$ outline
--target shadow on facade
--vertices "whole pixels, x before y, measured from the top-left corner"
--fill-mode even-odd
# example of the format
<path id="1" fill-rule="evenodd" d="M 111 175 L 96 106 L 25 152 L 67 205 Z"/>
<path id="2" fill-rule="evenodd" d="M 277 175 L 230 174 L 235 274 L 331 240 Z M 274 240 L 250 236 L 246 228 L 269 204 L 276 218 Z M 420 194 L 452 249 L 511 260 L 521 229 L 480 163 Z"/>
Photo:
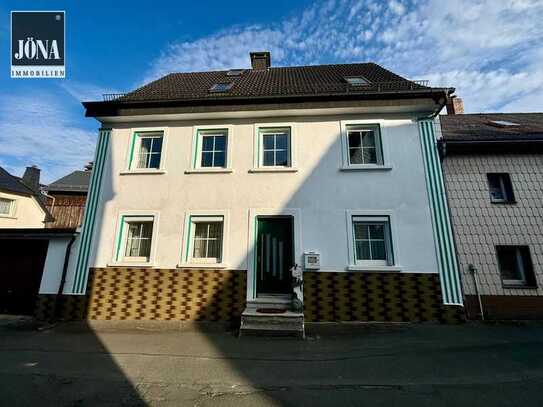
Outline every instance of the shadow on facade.
<path id="1" fill-rule="evenodd" d="M 260 390 L 259 396 L 278 405 L 292 405 L 294 398 L 300 405 L 314 405 L 327 399 L 316 400 L 314 391 L 296 393 L 281 391 L 289 383 L 301 383 L 305 380 L 323 388 L 327 385 L 325 364 L 309 365 L 300 362 L 299 368 L 284 370 L 284 362 L 293 360 L 308 361 L 316 356 L 310 342 L 291 339 L 236 338 L 240 315 L 245 306 L 247 265 L 254 260 L 254 248 L 250 246 L 246 258 L 236 264 L 235 270 L 211 270 L 110 268 L 92 270 L 88 291 L 88 303 L 71 306 L 80 309 L 87 318 L 101 320 L 173 321 L 210 321 L 227 323 L 230 329 L 229 334 L 215 332 L 193 324 L 201 341 L 206 341 L 209 351 L 224 361 L 228 369 L 223 378 L 215 377 L 216 372 L 209 372 L 209 381 L 218 380 L 225 385 L 246 385 Z M 416 197 L 427 196 L 422 159 L 407 171 L 401 169 L 396 161 L 393 171 L 345 172 L 337 177 L 341 163 L 341 142 L 339 127 L 336 136 L 321 156 L 316 147 L 314 155 L 298 152 L 299 173 L 293 174 L 251 174 L 262 180 L 252 193 L 256 196 L 269 193 L 265 181 L 281 176 L 303 180 L 293 193 L 287 190 L 278 192 L 282 208 L 304 208 L 303 217 L 316 217 L 320 221 L 309 227 L 304 226 L 303 249 L 323 250 L 322 242 L 332 242 L 345 252 L 328 254 L 348 264 L 345 209 L 382 209 L 382 190 L 388 190 L 393 202 L 392 207 L 403 230 L 408 230 L 411 246 L 419 246 L 418 256 L 435 249 L 418 243 L 424 242 L 424 233 L 432 234 L 431 229 L 420 234 L 420 216 L 430 219 L 429 208 L 420 207 Z M 306 320 L 311 322 L 342 321 L 445 321 L 449 312 L 442 307 L 438 275 L 407 273 L 403 275 L 348 273 L 343 269 L 309 274 L 305 288 Z M 84 355 L 90 373 L 111 378 L 98 393 L 113 394 L 120 382 L 128 398 L 132 397 L 135 404 L 144 402 L 139 391 L 132 383 L 145 379 L 145 368 L 139 377 L 126 377 L 124 371 L 108 353 L 108 349 L 91 329 L 85 329 L 86 347 L 92 351 Z M 420 143 L 417 132 L 408 137 L 418 137 L 406 143 L 394 143 L 395 133 L 388 136 L 389 155 L 414 154 L 406 147 L 410 142 L 420 158 Z M 110 182 L 104 182 L 99 210 L 115 197 Z M 185 354 L 199 348 L 197 343 L 182 344 L 184 336 L 180 333 L 178 347 Z M 175 369 L 202 369 L 203 360 L 195 356 L 195 365 L 179 363 Z M 109 153 L 104 174 L 111 181 L 114 176 Z M 100 246 L 100 237 L 96 232 L 102 228 L 96 224 L 94 247 Z M 324 119 L 303 119 L 308 126 Z M 315 144 L 325 143 L 324 136 L 316 135 Z M 336 202 L 350 202 L 350 208 L 338 206 Z M 143 353 L 147 350 L 143 344 L 141 349 L 133 351 Z M 174 382 L 177 373 L 174 369 L 171 374 Z M 76 346 L 76 336 L 69 346 Z M 303 156 L 311 163 L 301 162 Z M 88 263 L 93 264 L 95 253 Z M 112 218 L 101 222 L 115 222 Z M 302 263 L 301 256 L 295 260 Z M 365 342 L 361 335 L 360 344 Z"/>

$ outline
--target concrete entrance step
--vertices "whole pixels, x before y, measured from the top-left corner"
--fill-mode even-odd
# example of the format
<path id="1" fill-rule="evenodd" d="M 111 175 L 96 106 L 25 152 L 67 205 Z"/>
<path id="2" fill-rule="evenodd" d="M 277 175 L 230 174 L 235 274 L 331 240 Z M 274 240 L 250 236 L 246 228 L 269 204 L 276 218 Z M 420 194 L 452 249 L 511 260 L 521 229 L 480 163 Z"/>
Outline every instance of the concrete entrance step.
<path id="1" fill-rule="evenodd" d="M 305 334 L 304 329 L 304 317 L 303 313 L 293 312 L 287 310 L 283 312 L 273 313 L 264 313 L 256 311 L 256 309 L 247 308 L 243 313 L 241 317 L 240 335 L 275 336 L 293 336 L 303 338 Z"/>
<path id="2" fill-rule="evenodd" d="M 292 300 L 291 296 L 286 297 L 284 296 L 279 297 L 271 296 L 267 296 L 265 297 L 260 297 L 247 301 L 247 309 L 255 311 L 258 309 L 277 309 L 288 310 L 291 306 Z"/>

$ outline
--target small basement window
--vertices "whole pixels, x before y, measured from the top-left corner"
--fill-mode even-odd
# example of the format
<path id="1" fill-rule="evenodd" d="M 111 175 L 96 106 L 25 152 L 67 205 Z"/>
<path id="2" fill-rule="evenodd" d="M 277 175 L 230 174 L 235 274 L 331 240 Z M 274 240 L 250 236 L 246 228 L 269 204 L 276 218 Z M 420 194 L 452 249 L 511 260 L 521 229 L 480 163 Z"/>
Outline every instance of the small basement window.
<path id="1" fill-rule="evenodd" d="M 232 88 L 233 84 L 234 83 L 216 83 L 211 87 L 209 91 L 213 93 L 220 93 L 227 92 Z"/>
<path id="2" fill-rule="evenodd" d="M 510 177 L 508 173 L 488 173 L 487 176 L 489 188 L 490 199 L 492 203 L 514 203 L 515 201 L 512 184 Z"/>
<path id="3" fill-rule="evenodd" d="M 349 85 L 354 86 L 356 87 L 369 85 L 369 81 L 362 77 L 356 76 L 357 77 L 353 76 L 354 77 L 346 77 L 344 78 Z"/>
<path id="4" fill-rule="evenodd" d="M 529 248 L 528 246 L 496 246 L 496 250 L 501 278 L 504 286 L 519 287 L 523 287 L 527 286 L 531 287 L 536 285 L 534 273 Z"/>

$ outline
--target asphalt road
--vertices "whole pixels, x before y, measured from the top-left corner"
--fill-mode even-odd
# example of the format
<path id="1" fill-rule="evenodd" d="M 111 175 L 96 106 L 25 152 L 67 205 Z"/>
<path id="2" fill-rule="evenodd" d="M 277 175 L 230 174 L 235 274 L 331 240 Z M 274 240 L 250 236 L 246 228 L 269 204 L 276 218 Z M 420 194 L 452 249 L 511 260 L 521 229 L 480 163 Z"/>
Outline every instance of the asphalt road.
<path id="1" fill-rule="evenodd" d="M 192 328 L 178 330 L 164 330 L 145 324 L 128 328 L 102 326 L 98 331 L 71 325 L 62 325 L 50 330 L 38 331 L 23 327 L 2 328 L 0 323 L 0 406 L 7 406 L 263 406 L 526 406 L 543 406 L 543 325 L 478 325 L 450 326 L 426 325 L 321 327 L 318 332 L 310 331 L 306 341 L 291 339 L 239 338 L 230 333 Z"/>

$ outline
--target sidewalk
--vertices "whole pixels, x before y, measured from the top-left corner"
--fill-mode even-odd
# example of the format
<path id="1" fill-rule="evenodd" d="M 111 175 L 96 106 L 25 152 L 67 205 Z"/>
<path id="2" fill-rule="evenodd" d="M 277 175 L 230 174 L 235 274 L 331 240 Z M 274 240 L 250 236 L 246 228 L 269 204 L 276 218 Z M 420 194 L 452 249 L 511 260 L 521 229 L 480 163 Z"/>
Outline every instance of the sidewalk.
<path id="1" fill-rule="evenodd" d="M 308 340 L 251 338 L 238 338 L 231 333 L 193 327 L 180 330 L 159 330 L 147 324 L 138 324 L 129 329 L 103 324 L 97 332 L 75 325 L 61 325 L 45 331 L 0 330 L 0 398 L 4 405 L 40 406 L 47 405 L 94 406 L 104 405 L 201 406 L 284 406 L 365 405 L 378 406 L 411 405 L 468 406 L 472 405 L 505 406 L 534 406 L 543 404 L 543 325 L 486 325 L 470 324 L 463 326 L 414 325 L 345 325 L 340 329 L 328 327 L 318 334 L 310 328 Z"/>

